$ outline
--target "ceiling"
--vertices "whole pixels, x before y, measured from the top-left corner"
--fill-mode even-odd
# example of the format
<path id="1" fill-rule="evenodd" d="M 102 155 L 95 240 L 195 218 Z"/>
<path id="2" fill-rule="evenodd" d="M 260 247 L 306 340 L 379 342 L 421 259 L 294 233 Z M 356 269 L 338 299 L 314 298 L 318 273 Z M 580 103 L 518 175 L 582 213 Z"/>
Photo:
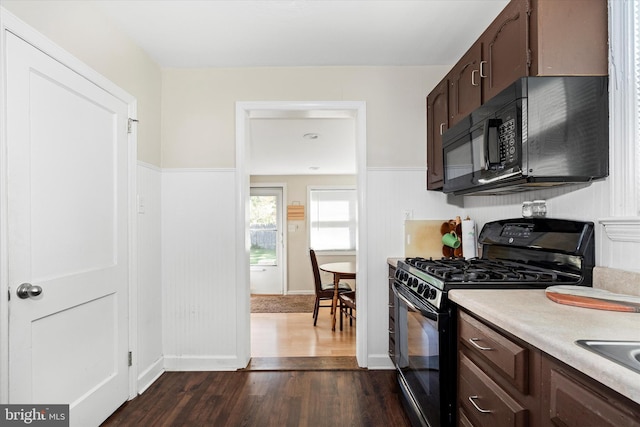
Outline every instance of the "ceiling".
<path id="1" fill-rule="evenodd" d="M 456 62 L 506 4 L 509 0 L 259 0 L 255 1 L 191 0 L 91 0 L 162 67 L 177 68 L 225 67 L 364 66 L 450 65 Z M 252 174 L 355 173 L 354 119 L 339 118 L 251 119 Z M 319 133 L 316 140 L 302 139 L 305 133 Z"/>
<path id="2" fill-rule="evenodd" d="M 325 118 L 305 119 L 297 118 L 275 119 L 258 119 L 252 118 L 250 122 L 251 144 L 250 170 L 253 175 L 263 175 L 352 174 L 356 174 L 355 120 L 351 118 Z"/>
<path id="3" fill-rule="evenodd" d="M 162 67 L 218 67 L 380 65 L 445 65 L 454 64 L 509 1 L 505 0 L 261 0 L 254 1 L 191 0 L 112 0 L 96 2 L 117 24 Z"/>

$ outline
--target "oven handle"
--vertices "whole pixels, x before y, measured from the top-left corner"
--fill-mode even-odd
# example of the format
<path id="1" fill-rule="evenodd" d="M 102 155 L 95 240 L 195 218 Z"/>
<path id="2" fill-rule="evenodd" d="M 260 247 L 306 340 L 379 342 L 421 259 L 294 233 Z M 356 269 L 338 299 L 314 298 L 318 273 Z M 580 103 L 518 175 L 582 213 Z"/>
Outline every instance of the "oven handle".
<path id="1" fill-rule="evenodd" d="M 392 288 L 394 295 L 410 308 L 412 310 L 420 313 L 424 316 L 432 320 L 437 321 L 438 319 L 438 313 L 434 310 L 429 309 L 431 308 L 426 307 L 423 309 L 417 307 L 405 297 L 397 290 L 397 286 L 394 281 Z"/>

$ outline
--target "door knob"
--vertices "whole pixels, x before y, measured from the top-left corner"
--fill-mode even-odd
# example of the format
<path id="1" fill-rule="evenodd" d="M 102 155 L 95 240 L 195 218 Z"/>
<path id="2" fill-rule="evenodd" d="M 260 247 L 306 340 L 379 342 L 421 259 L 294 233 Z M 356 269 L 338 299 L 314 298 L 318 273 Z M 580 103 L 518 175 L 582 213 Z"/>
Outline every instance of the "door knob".
<path id="1" fill-rule="evenodd" d="M 42 288 L 37 285 L 33 285 L 29 283 L 22 283 L 17 289 L 16 293 L 19 298 L 23 299 L 32 298 L 36 298 L 42 294 Z"/>

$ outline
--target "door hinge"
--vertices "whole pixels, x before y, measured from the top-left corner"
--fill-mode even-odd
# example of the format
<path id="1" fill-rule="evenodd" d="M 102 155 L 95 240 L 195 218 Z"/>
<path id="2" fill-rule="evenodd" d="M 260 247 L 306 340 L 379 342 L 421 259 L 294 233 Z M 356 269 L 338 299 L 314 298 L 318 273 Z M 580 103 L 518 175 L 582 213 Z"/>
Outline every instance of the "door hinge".
<path id="1" fill-rule="evenodd" d="M 132 365 L 132 353 L 130 350 L 128 353 L 128 366 L 131 367 Z"/>
<path id="2" fill-rule="evenodd" d="M 129 118 L 128 120 L 127 131 L 128 134 L 132 133 L 132 125 L 134 122 L 137 123 L 140 121 L 136 119 Z"/>

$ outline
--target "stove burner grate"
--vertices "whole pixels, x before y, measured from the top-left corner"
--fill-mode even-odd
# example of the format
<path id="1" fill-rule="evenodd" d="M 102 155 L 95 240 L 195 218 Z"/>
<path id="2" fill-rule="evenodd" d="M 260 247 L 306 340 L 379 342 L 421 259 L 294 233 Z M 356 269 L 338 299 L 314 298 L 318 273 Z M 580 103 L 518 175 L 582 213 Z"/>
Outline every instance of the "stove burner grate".
<path id="1" fill-rule="evenodd" d="M 552 270 L 540 268 L 514 262 L 505 262 L 480 259 L 455 259 L 443 258 L 439 260 L 420 258 L 408 258 L 406 261 L 409 265 L 443 280 L 453 282 L 542 282 L 555 283 L 562 280 L 558 272 Z"/>

